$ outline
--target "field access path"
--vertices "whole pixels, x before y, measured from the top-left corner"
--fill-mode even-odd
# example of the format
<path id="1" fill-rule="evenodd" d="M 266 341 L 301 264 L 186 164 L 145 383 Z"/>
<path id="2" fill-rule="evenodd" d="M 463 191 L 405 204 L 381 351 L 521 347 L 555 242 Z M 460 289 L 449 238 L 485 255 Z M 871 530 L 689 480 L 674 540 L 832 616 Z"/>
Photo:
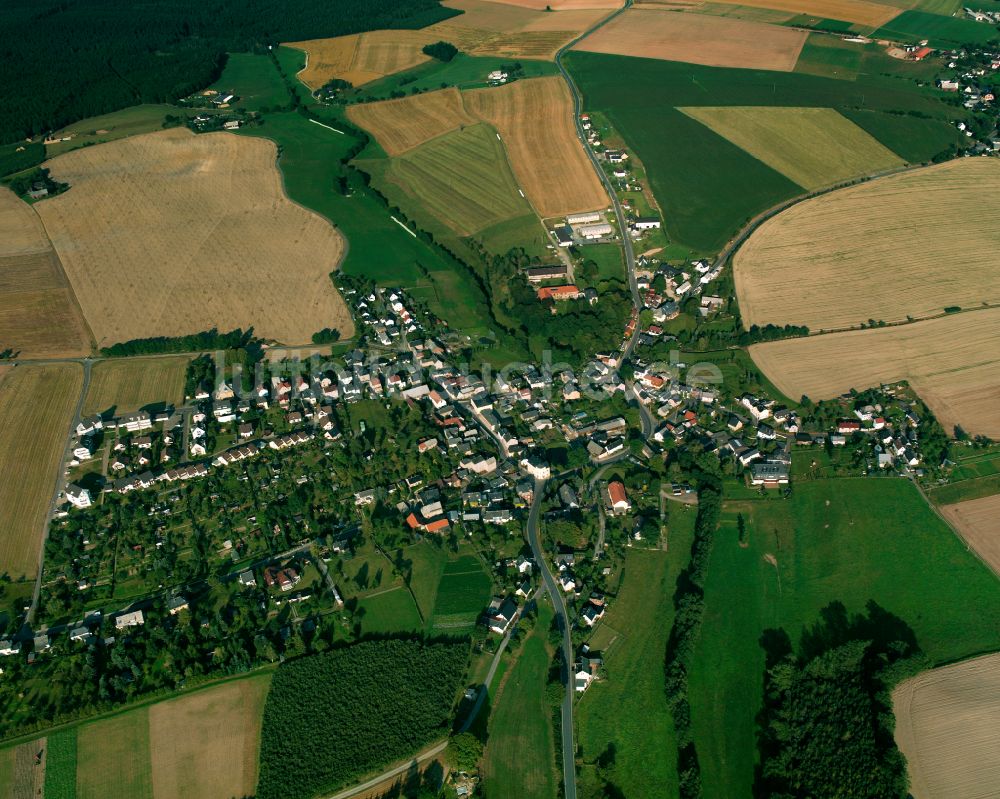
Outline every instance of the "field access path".
<path id="1" fill-rule="evenodd" d="M 635 274 L 635 255 L 631 240 L 628 234 L 624 212 L 614 187 L 587 141 L 581 118 L 583 102 L 582 94 L 563 64 L 562 59 L 565 53 L 579 42 L 627 10 L 632 4 L 634 0 L 625 0 L 624 6 L 598 22 L 562 47 L 555 55 L 555 63 L 569 88 L 573 99 L 574 123 L 578 138 L 611 200 L 615 213 L 624 250 L 628 282 L 636 315 L 642 310 L 643 305 Z M 639 337 L 634 333 L 622 346 L 623 359 L 628 359 Z"/>

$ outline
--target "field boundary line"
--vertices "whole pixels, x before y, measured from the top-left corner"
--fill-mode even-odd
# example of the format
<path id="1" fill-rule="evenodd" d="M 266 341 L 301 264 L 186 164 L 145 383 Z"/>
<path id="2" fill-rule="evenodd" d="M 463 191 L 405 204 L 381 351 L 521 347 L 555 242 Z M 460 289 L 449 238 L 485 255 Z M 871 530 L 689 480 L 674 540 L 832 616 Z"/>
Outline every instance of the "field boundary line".
<path id="1" fill-rule="evenodd" d="M 343 131 L 336 129 L 329 125 L 323 123 L 309 117 L 309 121 L 322 127 L 332 131 L 341 135 L 346 135 Z"/>
<path id="2" fill-rule="evenodd" d="M 389 215 L 391 219 L 413 237 L 417 239 L 417 234 L 408 227 L 393 215 Z"/>

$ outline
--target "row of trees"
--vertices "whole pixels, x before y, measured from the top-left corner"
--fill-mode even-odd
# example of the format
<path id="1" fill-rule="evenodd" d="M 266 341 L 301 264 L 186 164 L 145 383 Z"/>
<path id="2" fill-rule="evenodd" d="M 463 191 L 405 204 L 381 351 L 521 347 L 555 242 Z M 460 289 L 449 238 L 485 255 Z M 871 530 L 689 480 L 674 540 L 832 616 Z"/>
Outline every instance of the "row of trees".
<path id="1" fill-rule="evenodd" d="M 429 643 L 410 639 L 386 639 L 359 643 L 312 657 L 286 661 L 275 673 L 264 710 L 261 739 L 258 799 L 312 795 L 337 788 L 353 778 L 413 754 L 437 736 L 446 734 L 455 698 L 465 672 L 469 651 L 468 642 Z"/>
<path id="2" fill-rule="evenodd" d="M 253 340 L 253 327 L 245 331 L 238 328 L 226 333 L 220 333 L 216 327 L 210 330 L 185 336 L 171 337 L 160 336 L 156 337 L 137 339 L 115 344 L 101 349 L 101 354 L 107 357 L 124 357 L 136 355 L 193 352 L 212 350 L 231 350 L 247 347 Z"/>
<path id="3" fill-rule="evenodd" d="M 435 0 L 333 0 L 319 5 L 303 0 L 182 0 L 137 5 L 126 0 L 16 0 L 6 4 L 0 22 L 3 56 L 0 60 L 0 142 L 11 142 L 62 127 L 77 120 L 144 102 L 172 102 L 210 84 L 221 75 L 227 52 L 262 52 L 277 42 L 336 36 L 383 28 L 419 28 L 455 14 Z"/>

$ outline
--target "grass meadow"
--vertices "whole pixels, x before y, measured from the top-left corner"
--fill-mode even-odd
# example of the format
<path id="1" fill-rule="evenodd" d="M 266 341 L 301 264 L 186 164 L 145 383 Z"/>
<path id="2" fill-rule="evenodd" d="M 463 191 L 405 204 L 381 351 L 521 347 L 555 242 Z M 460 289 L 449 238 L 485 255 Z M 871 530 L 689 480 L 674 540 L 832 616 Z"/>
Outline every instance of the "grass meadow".
<path id="1" fill-rule="evenodd" d="M 706 796 L 750 796 L 756 759 L 755 717 L 761 706 L 764 652 L 758 641 L 765 629 L 782 627 L 796 645 L 805 626 L 819 622 L 819 611 L 833 601 L 842 601 L 850 612 L 861 612 L 871 599 L 913 628 L 919 646 L 933 663 L 945 663 L 1000 647 L 1000 585 L 924 502 L 910 482 L 889 478 L 819 480 L 796 484 L 792 499 L 750 499 L 726 502 L 705 588 L 706 610 L 688 682 L 693 726 Z M 740 547 L 736 535 L 738 514 L 744 515 L 749 533 L 748 546 Z"/>
<path id="2" fill-rule="evenodd" d="M 905 41 L 915 42 L 927 39 L 932 47 L 948 48 L 968 44 L 983 44 L 1000 39 L 1000 35 L 995 27 L 988 24 L 978 23 L 971 19 L 950 17 L 913 9 L 905 11 L 877 31 L 875 35 Z"/>
<path id="3" fill-rule="evenodd" d="M 132 412 L 148 405 L 164 403 L 177 406 L 182 403 L 188 358 L 181 356 L 174 358 L 131 358 L 99 362 L 92 369 L 91 382 L 85 399 L 82 413 L 86 416 L 114 408 L 117 414 Z"/>
<path id="4" fill-rule="evenodd" d="M 245 53 L 230 53 L 218 82 L 209 87 L 219 92 L 235 92 L 239 99 L 232 105 L 249 111 L 259 111 L 263 108 L 286 105 L 290 99 L 284 82 L 268 56 Z"/>
<path id="5" fill-rule="evenodd" d="M 605 113 L 630 148 L 635 150 L 646 168 L 654 195 L 663 209 L 666 231 L 672 240 L 702 253 L 716 252 L 752 216 L 784 200 L 805 193 L 799 185 L 676 109 L 680 107 L 767 106 L 860 109 L 882 113 L 864 120 L 848 117 L 890 150 L 908 135 L 914 139 L 898 154 L 908 160 L 921 160 L 948 147 L 956 138 L 946 120 L 961 117 L 962 111 L 943 104 L 934 94 L 901 77 L 910 77 L 909 65 L 888 66 L 881 56 L 865 49 L 858 74 L 852 80 L 820 75 L 709 67 L 683 63 L 576 52 L 567 54 L 566 64 L 584 95 L 584 109 Z M 807 59 L 847 63 L 846 56 L 819 54 L 812 48 Z M 932 119 L 902 117 L 887 122 L 888 112 L 924 113 Z M 628 73 L 629 82 L 622 82 L 618 76 Z"/>
<path id="6" fill-rule="evenodd" d="M 482 775 L 487 795 L 525 799 L 554 799 L 558 796 L 555 757 L 555 739 L 552 721 L 553 709 L 545 695 L 547 675 L 553 651 L 548 641 L 548 634 L 553 615 L 551 604 L 546 600 L 541 602 L 533 631 L 523 642 L 515 663 L 509 668 L 494 704 L 494 710 L 490 719 L 482 769 Z"/>
<path id="7" fill-rule="evenodd" d="M 456 627 L 468 628 L 472 627 L 489 602 L 492 589 L 491 580 L 484 570 L 479 558 L 473 555 L 464 555 L 445 564 L 438 584 L 431 623 L 433 629 L 441 631 Z"/>

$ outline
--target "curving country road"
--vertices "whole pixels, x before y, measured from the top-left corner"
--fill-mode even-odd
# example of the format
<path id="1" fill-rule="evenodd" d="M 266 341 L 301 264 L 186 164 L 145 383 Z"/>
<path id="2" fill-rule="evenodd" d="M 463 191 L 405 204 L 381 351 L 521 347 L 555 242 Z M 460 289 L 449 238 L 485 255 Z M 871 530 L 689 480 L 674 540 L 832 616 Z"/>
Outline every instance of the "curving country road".
<path id="1" fill-rule="evenodd" d="M 576 799 L 575 751 L 573 722 L 574 688 L 572 676 L 573 652 L 569 619 L 562 593 L 549 567 L 539 539 L 538 526 L 541 504 L 546 483 L 544 479 L 535 480 L 532 502 L 527 523 L 527 536 L 535 560 L 542 574 L 544 589 L 548 591 L 552 599 L 557 618 L 563 632 L 562 648 L 566 674 L 566 689 L 561 709 L 561 746 L 563 766 L 564 799 Z"/>
<path id="2" fill-rule="evenodd" d="M 569 88 L 573 99 L 574 124 L 581 143 L 610 198 L 614 209 L 624 250 L 627 276 L 636 314 L 641 311 L 643 306 L 635 274 L 635 257 L 631 239 L 628 233 L 625 215 L 614 188 L 592 148 L 588 144 L 580 117 L 582 112 L 582 95 L 571 76 L 562 63 L 563 55 L 580 41 L 622 13 L 633 4 L 633 0 L 625 0 L 624 5 L 617 11 L 601 20 L 562 47 L 555 55 L 555 63 Z M 629 358 L 639 337 L 634 333 L 624 344 L 622 355 L 623 360 Z"/>

